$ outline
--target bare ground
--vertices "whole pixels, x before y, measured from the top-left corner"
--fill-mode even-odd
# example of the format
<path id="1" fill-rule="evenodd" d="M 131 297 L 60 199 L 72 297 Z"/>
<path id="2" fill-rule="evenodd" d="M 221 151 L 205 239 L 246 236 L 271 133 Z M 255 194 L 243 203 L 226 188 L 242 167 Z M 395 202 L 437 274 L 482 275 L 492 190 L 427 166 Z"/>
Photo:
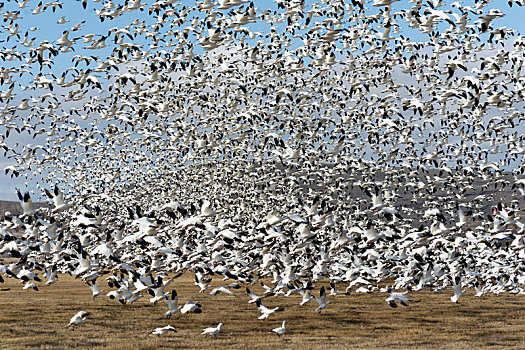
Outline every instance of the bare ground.
<path id="1" fill-rule="evenodd" d="M 191 274 L 187 274 L 173 282 L 166 290 L 177 289 L 180 304 L 190 300 L 198 300 L 203 306 L 203 314 L 179 315 L 167 320 L 163 313 L 167 310 L 166 303 L 149 304 L 149 294 L 130 305 L 122 305 L 104 295 L 92 299 L 90 289 L 81 281 L 63 274 L 57 284 L 49 286 L 40 285 L 40 291 L 26 290 L 15 279 L 7 279 L 0 287 L 0 332 L 3 336 L 0 343 L 1 349 L 45 348 L 154 349 L 172 348 L 177 349 L 384 349 L 521 349 L 525 348 L 525 297 L 516 295 L 489 295 L 477 298 L 469 290 L 456 305 L 450 301 L 451 289 L 439 294 L 428 291 L 410 293 L 411 298 L 422 301 L 392 310 L 385 302 L 386 293 L 359 294 L 328 296 L 331 304 L 319 314 L 314 311 L 316 304 L 314 300 L 303 306 L 299 306 L 300 295 L 267 298 L 263 303 L 269 307 L 281 306 L 286 309 L 265 320 L 258 320 L 259 313 L 255 305 L 246 303 L 249 299 L 243 288 L 235 291 L 238 296 L 199 294 Z M 66 327 L 71 317 L 81 309 L 92 313 L 91 318 L 83 325 L 74 330 Z M 220 322 L 225 323 L 222 331 L 215 339 L 199 335 L 203 328 L 215 326 Z M 179 332 L 160 337 L 148 335 L 154 328 L 172 324 Z M 270 329 L 280 326 L 283 319 L 287 321 L 287 331 L 283 337 L 268 333 Z M 258 285 L 249 287 L 256 293 L 263 293 Z M 99 280 L 100 287 L 110 291 L 105 281 Z"/>

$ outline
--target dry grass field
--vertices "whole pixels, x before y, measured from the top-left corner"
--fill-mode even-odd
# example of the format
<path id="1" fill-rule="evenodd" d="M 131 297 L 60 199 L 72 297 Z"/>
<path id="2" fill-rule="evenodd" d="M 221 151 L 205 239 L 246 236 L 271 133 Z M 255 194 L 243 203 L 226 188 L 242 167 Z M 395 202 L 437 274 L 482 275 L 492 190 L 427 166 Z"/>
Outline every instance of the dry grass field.
<path id="1" fill-rule="evenodd" d="M 316 305 L 314 300 L 304 306 L 299 306 L 301 296 L 267 298 L 264 303 L 270 307 L 281 306 L 286 309 L 265 320 L 258 320 L 259 313 L 254 304 L 247 304 L 248 298 L 243 289 L 236 291 L 237 297 L 219 295 L 199 294 L 190 273 L 173 282 L 168 288 L 174 287 L 179 295 L 179 303 L 197 299 L 203 306 L 203 314 L 178 315 L 168 320 L 163 315 L 167 308 L 165 303 L 150 304 L 148 295 L 130 305 L 123 305 L 102 295 L 92 300 L 90 289 L 81 281 L 62 274 L 57 284 L 49 286 L 42 285 L 39 292 L 23 290 L 17 280 L 9 279 L 0 286 L 0 332 L 1 336 L 0 349 L 42 348 L 159 349 L 165 348 L 180 349 L 386 349 L 460 349 L 499 348 L 512 349 L 525 348 L 525 297 L 509 295 L 474 297 L 472 292 L 467 292 L 456 305 L 449 301 L 450 290 L 445 293 L 420 292 L 409 295 L 422 301 L 392 310 L 385 302 L 386 293 L 327 296 L 332 303 L 320 313 L 314 312 Z M 85 324 L 74 330 L 66 327 L 71 317 L 82 309 L 92 314 Z M 215 326 L 220 322 L 224 323 L 222 332 L 214 339 L 199 335 L 203 328 Z M 147 334 L 155 328 L 172 324 L 178 332 L 159 337 Z M 287 320 L 287 332 L 282 338 L 267 332 L 271 329 L 280 326 L 283 319 Z M 260 286 L 251 286 L 255 292 L 262 293 Z M 109 291 L 105 281 L 99 281 L 100 286 Z"/>

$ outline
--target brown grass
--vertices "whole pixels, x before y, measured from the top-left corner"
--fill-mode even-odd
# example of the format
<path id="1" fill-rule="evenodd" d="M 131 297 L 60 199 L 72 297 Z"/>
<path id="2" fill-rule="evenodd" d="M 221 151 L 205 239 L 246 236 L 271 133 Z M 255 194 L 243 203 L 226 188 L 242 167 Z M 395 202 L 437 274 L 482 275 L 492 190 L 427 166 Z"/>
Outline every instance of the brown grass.
<path id="1" fill-rule="evenodd" d="M 411 297 L 423 301 L 393 310 L 385 303 L 386 293 L 327 296 L 332 303 L 321 313 L 314 312 L 316 305 L 314 300 L 301 307 L 299 295 L 269 298 L 264 302 L 268 307 L 282 306 L 286 309 L 265 320 L 258 320 L 259 312 L 242 289 L 236 291 L 237 297 L 199 294 L 189 273 L 170 284 L 179 294 L 179 302 L 198 299 L 203 305 L 203 314 L 180 315 L 168 320 L 163 315 L 167 308 L 165 303 L 149 304 L 149 294 L 131 305 L 122 305 L 102 295 L 93 300 L 90 289 L 81 281 L 62 274 L 58 283 L 50 286 L 42 285 L 39 292 L 23 290 L 17 280 L 8 279 L 0 288 L 12 288 L 8 291 L 0 291 L 0 332 L 3 336 L 0 343 L 1 349 L 42 348 L 158 349 L 166 348 L 181 349 L 337 349 L 370 349 L 377 348 L 400 349 L 428 349 L 525 348 L 525 297 L 513 295 L 490 295 L 478 298 L 467 292 L 456 305 L 450 302 L 450 289 L 444 293 L 421 292 L 411 293 Z M 80 310 L 91 312 L 91 318 L 83 325 L 74 330 L 66 328 L 69 318 Z M 224 323 L 223 331 L 215 338 L 207 338 L 199 334 L 206 327 L 215 326 L 220 322 Z M 154 328 L 172 324 L 179 331 L 162 337 L 148 335 Z M 283 319 L 287 320 L 287 332 L 282 338 L 267 332 L 271 329 L 280 326 Z M 106 291 L 110 290 L 103 280 L 98 282 Z M 251 286 L 255 292 L 262 293 L 260 286 Z"/>

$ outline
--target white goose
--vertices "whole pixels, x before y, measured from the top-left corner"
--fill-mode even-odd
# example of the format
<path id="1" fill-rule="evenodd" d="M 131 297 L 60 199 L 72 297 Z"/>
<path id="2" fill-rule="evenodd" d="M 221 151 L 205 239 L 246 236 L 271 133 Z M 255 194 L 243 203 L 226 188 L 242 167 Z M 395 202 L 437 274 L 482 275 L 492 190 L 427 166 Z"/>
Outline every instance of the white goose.
<path id="1" fill-rule="evenodd" d="M 155 328 L 151 333 L 148 334 L 153 335 L 161 336 L 171 331 L 172 332 L 176 333 L 177 332 L 175 328 L 173 326 L 169 325 L 168 326 Z"/>
<path id="2" fill-rule="evenodd" d="M 81 311 L 80 311 L 77 313 L 71 318 L 69 323 L 67 327 L 72 326 L 73 330 L 74 330 L 75 326 L 78 326 L 83 324 L 87 321 L 86 320 L 90 314 L 89 312 Z"/>
<path id="3" fill-rule="evenodd" d="M 457 276 L 453 279 L 452 286 L 454 291 L 454 295 L 450 298 L 453 303 L 457 303 L 459 299 L 464 293 L 466 291 L 462 290 L 461 279 L 459 276 Z"/>
<path id="4" fill-rule="evenodd" d="M 272 315 L 275 312 L 284 310 L 284 308 L 278 307 L 271 309 L 268 308 L 263 305 L 262 306 L 261 300 L 257 300 L 256 303 L 257 308 L 258 308 L 261 313 L 261 315 L 257 318 L 261 320 L 264 319 L 265 319 Z"/>
<path id="5" fill-rule="evenodd" d="M 53 212 L 59 212 L 68 209 L 71 205 L 71 204 L 64 201 L 63 192 L 59 190 L 58 186 L 55 185 L 53 192 L 51 192 L 47 189 L 44 189 L 45 194 L 52 200 L 55 207 L 53 208 Z"/>
<path id="6" fill-rule="evenodd" d="M 209 327 L 204 329 L 201 333 L 203 335 L 216 336 L 221 330 L 222 325 L 223 327 L 223 323 L 219 323 L 217 327 Z"/>
<path id="7" fill-rule="evenodd" d="M 182 313 L 180 314 L 193 313 L 202 313 L 202 311 L 200 303 L 196 302 L 189 301 L 185 303 L 185 304 L 180 311 Z"/>
<path id="8" fill-rule="evenodd" d="M 278 327 L 271 330 L 270 332 L 273 333 L 277 334 L 279 336 L 284 335 L 286 330 L 285 328 L 285 324 L 286 322 L 287 321 L 283 320 L 282 325 L 281 327 Z"/>
<path id="9" fill-rule="evenodd" d="M 91 283 L 88 281 L 86 281 L 87 285 L 89 286 L 92 291 L 92 298 L 94 298 L 104 293 L 104 290 L 102 290 L 99 288 L 97 280 L 96 279 Z"/>
<path id="10" fill-rule="evenodd" d="M 170 297 L 166 296 L 166 299 L 168 307 L 168 311 L 163 314 L 168 318 L 172 317 L 170 316 L 176 313 L 183 308 L 182 306 L 178 306 L 178 296 L 176 291 L 175 288 L 172 292 Z"/>
<path id="11" fill-rule="evenodd" d="M 21 205 L 23 212 L 22 216 L 20 217 L 30 216 L 36 213 L 39 210 L 34 208 L 32 200 L 30 196 L 29 192 L 25 192 L 23 196 L 19 190 L 17 190 L 17 194 L 20 201 L 21 201 Z"/>
<path id="12" fill-rule="evenodd" d="M 319 298 L 313 296 L 319 305 L 315 310 L 315 311 L 319 312 L 323 309 L 327 307 L 330 303 L 330 302 L 326 300 L 326 297 L 325 286 L 321 287 L 320 294 Z"/>
<path id="13" fill-rule="evenodd" d="M 390 295 L 389 297 L 384 300 L 389 304 L 389 306 L 393 308 L 397 308 L 397 303 L 399 303 L 404 306 L 408 306 L 407 302 L 410 301 L 414 301 L 405 295 L 407 292 L 400 293 L 398 292 L 393 292 L 391 288 L 389 286 L 388 291 Z"/>

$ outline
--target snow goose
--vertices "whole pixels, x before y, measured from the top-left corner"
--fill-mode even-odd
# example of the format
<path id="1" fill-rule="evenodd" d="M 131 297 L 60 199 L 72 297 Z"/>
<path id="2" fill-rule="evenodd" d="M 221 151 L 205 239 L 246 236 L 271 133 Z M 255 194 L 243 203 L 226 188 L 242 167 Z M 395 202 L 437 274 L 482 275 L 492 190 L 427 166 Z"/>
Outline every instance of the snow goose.
<path id="1" fill-rule="evenodd" d="M 33 289 L 33 290 L 37 291 L 39 290 L 35 283 L 31 282 L 28 282 L 24 285 L 23 289 L 25 290 L 29 289 Z"/>
<path id="2" fill-rule="evenodd" d="M 278 311 L 283 311 L 284 309 L 285 308 L 278 307 L 272 308 L 274 309 L 269 309 L 263 305 L 262 306 L 261 300 L 257 300 L 256 303 L 257 308 L 258 308 L 261 313 L 261 315 L 257 318 L 261 320 L 264 319 L 265 319 L 272 315 L 274 313 Z"/>
<path id="3" fill-rule="evenodd" d="M 455 278 L 453 279 L 452 286 L 454 291 L 454 295 L 449 299 L 454 303 L 457 303 L 459 299 L 464 293 L 465 292 L 462 288 L 461 280 L 460 276 L 455 276 Z"/>
<path id="4" fill-rule="evenodd" d="M 408 306 L 407 302 L 410 301 L 414 301 L 404 295 L 408 292 L 398 293 L 400 292 L 393 292 L 390 286 L 387 290 L 390 295 L 385 300 L 389 305 L 389 306 L 393 308 L 397 308 L 397 303 L 399 303 L 404 306 Z"/>
<path id="5" fill-rule="evenodd" d="M 374 210 L 379 210 L 384 206 L 382 193 L 378 186 L 374 183 L 374 192 L 369 192 L 371 191 L 367 188 L 366 187 L 364 191 L 366 195 L 370 197 L 372 201 L 372 205 L 371 209 Z"/>
<path id="6" fill-rule="evenodd" d="M 150 303 L 152 303 L 156 304 L 170 294 L 168 293 L 170 292 L 164 292 L 164 290 L 165 286 L 169 285 L 173 280 L 174 279 L 171 279 L 166 282 L 163 281 L 161 276 L 158 276 L 156 284 L 154 279 L 152 277 L 153 287 L 147 290 L 152 297 L 153 298 L 150 298 Z"/>
<path id="7" fill-rule="evenodd" d="M 200 216 L 203 217 L 209 217 L 217 215 L 217 212 L 211 208 L 211 204 L 210 201 L 206 200 L 202 202 L 202 204 Z"/>
<path id="8" fill-rule="evenodd" d="M 35 209 L 31 198 L 29 192 L 25 192 L 23 196 L 19 190 L 17 190 L 17 194 L 20 201 L 21 201 L 21 205 L 23 212 L 22 216 L 20 217 L 30 216 L 34 214 L 39 210 Z"/>
<path id="9" fill-rule="evenodd" d="M 251 298 L 252 299 L 247 302 L 250 303 L 256 303 L 257 301 L 261 301 L 265 298 L 274 294 L 269 294 L 262 296 L 258 296 L 252 292 L 251 291 L 248 287 L 246 287 L 246 291 L 249 297 L 250 296 Z"/>
<path id="10" fill-rule="evenodd" d="M 45 285 L 50 285 L 55 283 L 58 281 L 57 276 L 57 266 L 58 265 L 54 264 L 50 267 L 50 269 L 45 268 L 45 273 L 47 281 L 46 281 Z"/>
<path id="11" fill-rule="evenodd" d="M 53 212 L 59 212 L 68 209 L 71 205 L 71 204 L 64 201 L 63 192 L 59 190 L 58 186 L 55 185 L 53 192 L 51 192 L 47 189 L 44 189 L 45 194 L 52 200 L 55 207 L 53 208 Z"/>
<path id="12" fill-rule="evenodd" d="M 221 293 L 229 294 L 230 295 L 235 296 L 235 294 L 227 288 L 229 286 L 219 286 L 211 290 L 209 294 L 211 295 L 215 295 Z"/>
<path id="13" fill-rule="evenodd" d="M 339 292 L 339 291 L 336 286 L 335 283 L 336 282 L 332 280 L 331 282 L 330 280 L 330 295 L 333 296 L 337 295 Z"/>
<path id="14" fill-rule="evenodd" d="M 178 312 L 178 311 L 182 309 L 182 306 L 178 306 L 178 296 L 176 291 L 175 288 L 172 292 L 170 297 L 166 296 L 166 299 L 168 307 L 168 311 L 163 314 L 169 318 L 170 318 L 172 314 L 174 314 Z"/>
<path id="15" fill-rule="evenodd" d="M 220 323 L 216 326 L 218 327 L 209 327 L 204 329 L 201 333 L 203 335 L 216 336 L 221 330 L 222 325 L 223 327 L 223 323 Z"/>
<path id="16" fill-rule="evenodd" d="M 323 309 L 327 307 L 330 303 L 330 302 L 326 300 L 326 296 L 325 287 L 323 286 L 322 288 L 321 286 L 320 295 L 318 299 L 316 296 L 313 296 L 317 303 L 318 303 L 318 307 L 314 310 L 317 312 L 319 312 Z"/>
<path id="17" fill-rule="evenodd" d="M 87 285 L 89 286 L 92 291 L 92 298 L 94 298 L 104 293 L 104 290 L 102 290 L 99 288 L 97 280 L 96 279 L 92 282 L 86 281 Z"/>
<path id="18" fill-rule="evenodd" d="M 309 283 L 306 287 L 299 289 L 299 292 L 302 297 L 302 299 L 300 303 L 300 306 L 302 306 L 309 302 L 313 299 L 313 295 L 311 293 L 313 288 L 310 281 L 307 282 Z"/>
<path id="19" fill-rule="evenodd" d="M 201 304 L 197 302 L 187 301 L 185 304 L 180 310 L 181 314 L 192 313 L 202 313 Z"/>
<path id="20" fill-rule="evenodd" d="M 281 327 L 278 327 L 271 330 L 270 333 L 274 333 L 278 335 L 279 336 L 284 335 L 286 330 L 285 328 L 285 324 L 286 322 L 287 321 L 283 320 L 282 325 Z"/>
<path id="21" fill-rule="evenodd" d="M 169 325 L 168 326 L 155 328 L 152 332 L 148 333 L 151 335 L 155 335 L 160 336 L 165 334 L 171 331 L 172 332 L 176 333 L 177 332 L 175 328 L 173 326 Z"/>
<path id="22" fill-rule="evenodd" d="M 196 272 L 195 277 L 195 285 L 199 287 L 200 288 L 199 293 L 202 293 L 211 287 L 209 284 L 210 283 L 212 279 L 211 278 L 207 279 L 200 273 L 198 272 Z"/>
<path id="23" fill-rule="evenodd" d="M 67 327 L 72 326 L 73 331 L 76 325 L 77 326 L 84 324 L 86 321 L 86 320 L 90 314 L 89 312 L 81 311 L 80 311 L 77 313 L 71 318 L 69 323 Z"/>

